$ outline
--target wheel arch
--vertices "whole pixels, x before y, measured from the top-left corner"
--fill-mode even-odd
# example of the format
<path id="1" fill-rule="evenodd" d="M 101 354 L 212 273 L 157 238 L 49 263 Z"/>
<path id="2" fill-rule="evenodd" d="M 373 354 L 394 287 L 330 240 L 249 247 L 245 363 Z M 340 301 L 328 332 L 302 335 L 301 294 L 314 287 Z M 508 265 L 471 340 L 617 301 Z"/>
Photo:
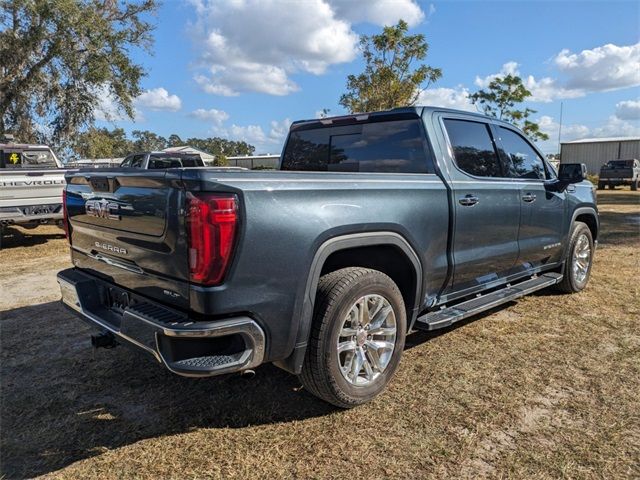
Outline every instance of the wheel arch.
<path id="1" fill-rule="evenodd" d="M 598 242 L 597 241 L 599 230 L 599 225 L 598 214 L 594 207 L 582 207 L 576 209 L 573 214 L 572 219 L 571 226 L 577 221 L 585 223 L 589 228 L 591 232 L 594 242 Z"/>
<path id="2" fill-rule="evenodd" d="M 276 366 L 295 374 L 300 374 L 311 329 L 314 308 L 315 296 L 319 280 L 322 275 L 341 268 L 357 266 L 379 270 L 391 277 L 398 286 L 403 296 L 407 312 L 407 332 L 416 318 L 422 291 L 422 268 L 419 256 L 407 240 L 398 233 L 389 231 L 380 231 L 349 234 L 331 238 L 320 245 L 315 254 L 311 263 L 300 308 L 297 317 L 297 332 L 293 352 L 285 359 L 274 362 Z M 411 281 L 401 278 L 401 272 L 406 267 L 410 267 Z M 384 254 L 391 255 L 388 259 Z M 399 263 L 394 264 L 393 259 Z"/>

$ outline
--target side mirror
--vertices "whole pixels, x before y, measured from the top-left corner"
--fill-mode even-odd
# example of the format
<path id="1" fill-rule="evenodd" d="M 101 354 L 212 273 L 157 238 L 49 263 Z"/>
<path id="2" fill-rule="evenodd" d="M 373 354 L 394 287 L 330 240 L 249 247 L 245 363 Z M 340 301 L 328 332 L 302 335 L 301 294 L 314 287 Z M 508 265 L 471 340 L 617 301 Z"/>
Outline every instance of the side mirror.
<path id="1" fill-rule="evenodd" d="M 587 178 L 587 168 L 584 163 L 566 164 L 561 163 L 559 167 L 558 178 L 559 181 L 568 184 L 573 184 L 581 182 Z"/>

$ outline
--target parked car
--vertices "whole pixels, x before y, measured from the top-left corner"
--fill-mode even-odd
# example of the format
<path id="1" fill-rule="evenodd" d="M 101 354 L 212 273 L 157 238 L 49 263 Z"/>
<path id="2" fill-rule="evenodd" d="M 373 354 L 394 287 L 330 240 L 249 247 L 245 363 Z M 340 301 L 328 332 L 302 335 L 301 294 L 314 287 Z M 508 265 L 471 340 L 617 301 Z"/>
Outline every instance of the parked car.
<path id="1" fill-rule="evenodd" d="M 63 217 L 62 204 L 62 192 L 65 184 L 64 171 L 62 164 L 50 147 L 43 145 L 21 144 L 12 142 L 0 143 L 0 227 L 3 235 L 5 226 L 17 224 L 25 228 L 34 228 L 41 224 L 61 222 Z"/>
<path id="2" fill-rule="evenodd" d="M 408 331 L 438 329 L 543 288 L 555 286 L 565 293 L 584 290 L 589 278 L 599 227 L 594 188 L 585 178 L 586 168 L 580 164 L 564 164 L 557 175 L 538 150 L 517 128 L 496 119 L 461 111 L 414 106 L 384 112 L 293 122 L 284 148 L 279 171 L 230 172 L 206 169 L 178 169 L 135 174 L 126 169 L 67 175 L 66 208 L 73 267 L 58 274 L 64 304 L 103 334 L 93 337 L 94 345 L 132 344 L 178 375 L 200 377 L 247 370 L 269 361 L 298 376 L 309 393 L 346 409 L 370 400 L 387 386 L 398 366 Z"/>
<path id="3" fill-rule="evenodd" d="M 129 168 L 150 169 L 184 168 L 191 167 L 202 167 L 206 165 L 198 154 L 167 152 L 160 151 L 158 152 L 138 152 L 125 157 L 120 166 Z"/>
<path id="4" fill-rule="evenodd" d="M 628 160 L 611 160 L 601 167 L 598 183 L 598 189 L 604 189 L 606 185 L 611 189 L 621 185 L 630 185 L 633 191 L 639 190 L 640 182 L 640 162 L 636 159 L 630 159 Z"/>

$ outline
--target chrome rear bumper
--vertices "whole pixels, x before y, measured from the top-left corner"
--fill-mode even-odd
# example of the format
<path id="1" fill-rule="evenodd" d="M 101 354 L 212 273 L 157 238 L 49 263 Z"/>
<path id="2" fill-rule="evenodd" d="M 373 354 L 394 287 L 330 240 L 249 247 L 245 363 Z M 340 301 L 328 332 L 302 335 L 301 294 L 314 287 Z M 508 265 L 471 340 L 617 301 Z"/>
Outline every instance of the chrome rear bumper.
<path id="1" fill-rule="evenodd" d="M 110 332 L 120 341 L 143 350 L 174 373 L 185 376 L 198 377 L 218 375 L 254 368 L 263 362 L 265 350 L 265 336 L 261 327 L 252 319 L 245 315 L 216 321 L 192 321 L 182 312 L 175 311 L 75 269 L 68 269 L 58 273 L 57 279 L 60 286 L 63 304 L 75 312 L 85 321 L 95 327 Z"/>

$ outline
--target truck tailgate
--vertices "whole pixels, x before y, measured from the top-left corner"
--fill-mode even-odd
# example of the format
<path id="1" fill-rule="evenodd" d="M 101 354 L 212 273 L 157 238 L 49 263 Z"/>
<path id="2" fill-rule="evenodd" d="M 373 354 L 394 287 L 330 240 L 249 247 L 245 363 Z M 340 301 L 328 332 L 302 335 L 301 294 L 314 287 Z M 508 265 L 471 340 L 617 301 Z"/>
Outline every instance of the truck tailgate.
<path id="1" fill-rule="evenodd" d="M 107 169 L 75 172 L 67 177 L 67 210 L 69 219 L 73 261 L 76 266 L 138 293 L 184 308 L 189 306 L 189 281 L 188 248 L 185 235 L 184 216 L 179 214 L 183 210 L 185 192 L 182 187 L 179 170 L 139 171 Z"/>
<path id="2" fill-rule="evenodd" d="M 38 205 L 54 203 L 60 204 L 62 200 L 62 192 L 65 182 L 64 175 L 66 170 L 52 169 L 35 170 L 25 169 L 0 170 L 0 186 L 2 194 L 0 196 L 0 207 L 5 207 Z"/>

